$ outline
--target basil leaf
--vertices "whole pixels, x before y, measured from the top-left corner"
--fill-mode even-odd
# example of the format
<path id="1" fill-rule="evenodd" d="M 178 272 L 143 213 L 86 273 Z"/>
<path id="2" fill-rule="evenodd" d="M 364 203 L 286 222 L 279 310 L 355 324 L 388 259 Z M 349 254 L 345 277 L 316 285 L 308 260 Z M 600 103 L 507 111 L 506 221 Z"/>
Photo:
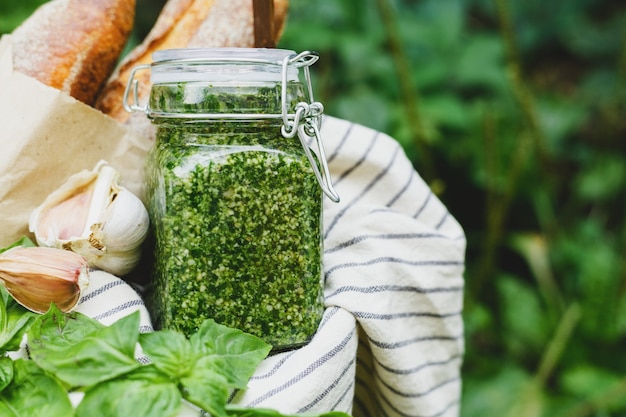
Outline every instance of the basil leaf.
<path id="1" fill-rule="evenodd" d="M 28 336 L 30 347 L 36 352 L 42 348 L 54 351 L 60 351 L 68 348 L 79 342 L 89 335 L 105 327 L 99 322 L 79 313 L 63 313 L 56 305 L 52 305 L 46 314 L 38 316 L 28 332 Z"/>
<path id="2" fill-rule="evenodd" d="M 4 356 L 6 357 L 0 357 L 0 392 L 6 388 L 11 382 L 13 378 L 14 373 L 13 368 L 13 362 L 11 358 Z"/>
<path id="3" fill-rule="evenodd" d="M 20 246 L 27 247 L 33 247 L 37 245 L 29 238 L 25 236 L 23 236 L 23 237 L 14 243 L 6 247 L 2 248 L 0 248 L 0 253 L 2 253 L 14 247 Z"/>
<path id="4" fill-rule="evenodd" d="M 0 353 L 18 350 L 24 335 L 37 315 L 27 310 L 12 299 L 4 287 L 0 286 Z"/>
<path id="5" fill-rule="evenodd" d="M 4 402 L 2 398 L 0 398 L 0 415 L 4 417 L 17 417 L 17 416 L 13 410 Z"/>
<path id="6" fill-rule="evenodd" d="M 74 417 L 74 411 L 66 391 L 59 381 L 48 375 L 34 363 L 27 360 L 19 359 L 14 362 L 14 377 L 12 383 L 0 393 L 0 412 L 2 416 L 17 417 Z M 6 409 L 11 411 L 5 413 Z"/>
<path id="7" fill-rule="evenodd" d="M 11 297 L 4 286 L 0 285 L 0 307 L 2 307 L 0 311 L 0 314 L 4 314 L 4 310 L 6 309 L 7 301 L 12 298 Z M 4 325 L 4 318 L 0 318 L 1 323 L 0 324 Z"/>
<path id="8" fill-rule="evenodd" d="M 255 336 L 218 324 L 213 320 L 205 320 L 200 329 L 187 340 L 181 333 L 166 330 L 140 335 L 140 343 L 144 352 L 153 362 L 156 367 L 181 384 L 184 398 L 199 407 L 207 411 L 214 417 L 226 417 L 225 408 L 231 388 L 245 388 L 248 380 L 258 365 L 268 354 L 271 346 Z"/>
<path id="9" fill-rule="evenodd" d="M 138 339 L 139 313 L 135 312 L 117 321 L 108 327 L 95 325 L 78 313 L 65 315 L 55 308 L 52 309 L 34 323 L 28 335 L 31 357 L 40 367 L 54 374 L 61 380 L 73 387 L 93 385 L 129 372 L 141 366 L 135 359 L 134 352 Z"/>
<path id="10" fill-rule="evenodd" d="M 161 330 L 156 332 L 140 334 L 139 341 L 145 354 L 151 359 L 153 364 L 160 370 L 174 379 L 179 379 L 188 374 L 194 365 L 195 359 L 192 354 L 191 348 L 191 344 L 183 334 L 172 330 Z"/>
<path id="11" fill-rule="evenodd" d="M 271 350 L 271 346 L 258 337 L 233 328 L 218 324 L 212 320 L 205 320 L 197 332 L 190 337 L 193 352 L 199 356 L 220 355 L 223 367 L 220 372 L 225 376 L 231 387 L 245 389 L 248 381 L 258 366 Z"/>
<path id="12" fill-rule="evenodd" d="M 184 398 L 195 405 L 210 413 L 211 417 L 227 417 L 225 410 L 230 391 L 227 378 L 221 374 L 219 367 L 219 361 L 209 357 L 204 357 L 197 361 L 190 375 L 181 379 L 182 390 Z"/>
<path id="13" fill-rule="evenodd" d="M 76 417 L 172 417 L 177 415 L 181 407 L 182 399 L 178 387 L 166 376 L 161 373 L 153 365 L 146 365 L 126 375 L 122 378 L 107 381 L 88 390 L 76 410 Z"/>

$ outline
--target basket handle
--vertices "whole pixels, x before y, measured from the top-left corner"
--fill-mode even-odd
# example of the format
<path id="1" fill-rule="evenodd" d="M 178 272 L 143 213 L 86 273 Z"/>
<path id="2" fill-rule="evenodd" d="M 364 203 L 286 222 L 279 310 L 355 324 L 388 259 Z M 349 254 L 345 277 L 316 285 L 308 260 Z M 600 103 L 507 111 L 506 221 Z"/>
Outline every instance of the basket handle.
<path id="1" fill-rule="evenodd" d="M 276 43 L 274 39 L 274 0 L 252 0 L 253 4 L 254 28 L 254 39 L 255 47 L 260 48 L 276 48 Z"/>

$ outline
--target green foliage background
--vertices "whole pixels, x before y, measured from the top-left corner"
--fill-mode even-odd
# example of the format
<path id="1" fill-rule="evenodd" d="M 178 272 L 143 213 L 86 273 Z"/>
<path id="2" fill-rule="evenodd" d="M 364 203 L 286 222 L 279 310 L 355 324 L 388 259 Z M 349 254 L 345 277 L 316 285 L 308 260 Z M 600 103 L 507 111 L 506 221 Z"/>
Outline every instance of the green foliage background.
<path id="1" fill-rule="evenodd" d="M 320 51 L 321 59 L 313 68 L 314 88 L 327 113 L 389 133 L 401 143 L 417 169 L 465 229 L 468 238 L 465 317 L 467 350 L 464 367 L 463 417 L 493 416 L 528 417 L 626 417 L 626 84 L 626 3 L 622 0 L 317 0 L 292 0 L 289 17 L 279 48 Z M 9 32 L 42 0 L 0 1 L 0 33 Z M 137 30 L 132 43 L 138 42 L 149 28 L 164 0 L 138 0 Z"/>

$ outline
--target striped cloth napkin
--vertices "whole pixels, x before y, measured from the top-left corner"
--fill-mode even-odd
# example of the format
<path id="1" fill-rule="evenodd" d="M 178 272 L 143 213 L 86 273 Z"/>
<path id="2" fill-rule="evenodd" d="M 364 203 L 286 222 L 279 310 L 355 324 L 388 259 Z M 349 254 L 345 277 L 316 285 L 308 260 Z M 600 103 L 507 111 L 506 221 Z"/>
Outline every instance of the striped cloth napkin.
<path id="1" fill-rule="evenodd" d="M 310 343 L 302 348 L 273 355 L 264 360 L 251 379 L 247 390 L 235 393 L 231 401 L 244 406 L 273 408 L 285 413 L 314 413 L 340 409 L 355 416 L 457 417 L 460 413 L 461 371 L 464 348 L 462 313 L 465 237 L 462 228 L 419 176 L 397 142 L 385 134 L 341 119 L 325 116 L 321 131 L 334 184 L 341 198 L 339 203 L 325 202 L 324 225 L 325 255 L 325 313 L 318 331 Z M 138 309 L 142 312 L 142 330 L 149 331 L 151 326 L 140 296 L 121 280 L 100 279 L 92 284 L 77 309 L 106 323 Z"/>

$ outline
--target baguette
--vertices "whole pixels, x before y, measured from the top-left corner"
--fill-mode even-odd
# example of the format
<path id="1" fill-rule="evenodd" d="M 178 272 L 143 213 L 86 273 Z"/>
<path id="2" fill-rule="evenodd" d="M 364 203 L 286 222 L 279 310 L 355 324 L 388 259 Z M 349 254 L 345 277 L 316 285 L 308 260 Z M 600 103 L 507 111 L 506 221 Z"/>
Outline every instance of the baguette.
<path id="1" fill-rule="evenodd" d="M 13 45 L 13 65 L 15 70 L 32 77 L 45 84 L 60 90 L 91 106 L 95 105 L 96 98 L 112 72 L 128 40 L 133 27 L 135 11 L 135 0 L 53 0 L 42 5 L 28 18 L 12 32 L 11 37 Z"/>
<path id="2" fill-rule="evenodd" d="M 153 27 L 144 40 L 125 57 L 112 75 L 98 98 L 95 107 L 104 113 L 146 135 L 145 115 L 138 114 L 133 117 L 123 109 L 123 96 L 130 73 L 136 65 L 152 63 L 152 53 L 157 50 L 177 48 L 234 47 L 254 47 L 254 21 L 252 0 L 168 0 Z M 276 43 L 281 35 L 285 23 L 289 0 L 274 0 L 274 35 Z M 138 82 L 138 97 L 141 104 L 147 102 L 150 91 L 150 72 L 143 71 L 136 74 Z"/>

